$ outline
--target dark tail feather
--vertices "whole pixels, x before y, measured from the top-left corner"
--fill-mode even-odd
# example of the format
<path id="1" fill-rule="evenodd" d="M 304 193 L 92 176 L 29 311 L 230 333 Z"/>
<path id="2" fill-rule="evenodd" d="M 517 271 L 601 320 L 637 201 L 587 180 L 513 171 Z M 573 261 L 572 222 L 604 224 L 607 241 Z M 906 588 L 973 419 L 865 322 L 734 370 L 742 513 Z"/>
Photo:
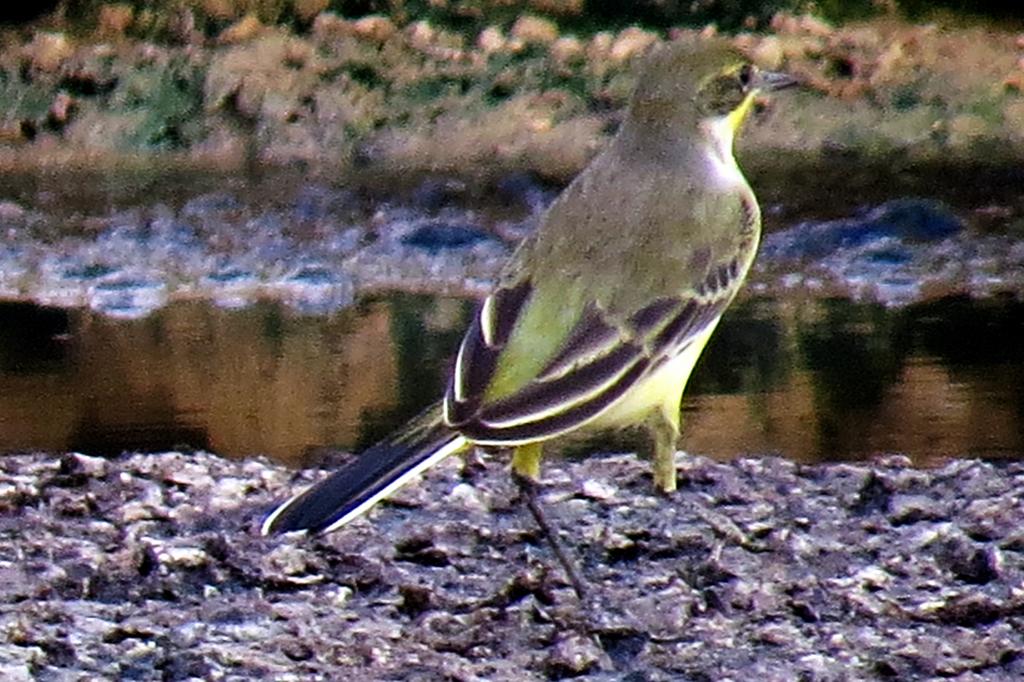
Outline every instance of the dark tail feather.
<path id="1" fill-rule="evenodd" d="M 378 502 L 399 488 L 410 478 L 426 470 L 446 457 L 466 447 L 466 439 L 442 425 L 437 410 L 431 410 L 399 435 L 373 446 L 364 452 L 352 463 L 283 503 L 265 519 L 262 528 L 263 535 L 275 533 L 304 530 L 314 533 L 329 532 L 342 526 L 366 512 Z"/>

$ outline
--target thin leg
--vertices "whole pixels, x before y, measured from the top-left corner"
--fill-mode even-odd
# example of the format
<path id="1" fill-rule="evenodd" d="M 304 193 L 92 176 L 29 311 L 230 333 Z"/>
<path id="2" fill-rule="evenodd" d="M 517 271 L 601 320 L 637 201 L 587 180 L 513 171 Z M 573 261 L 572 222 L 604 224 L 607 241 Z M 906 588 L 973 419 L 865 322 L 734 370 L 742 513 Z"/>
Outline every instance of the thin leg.
<path id="1" fill-rule="evenodd" d="M 674 419 L 666 415 L 662 410 L 657 410 L 647 420 L 647 426 L 651 440 L 654 484 L 659 491 L 667 494 L 675 491 L 677 486 L 676 477 L 675 457 L 680 433 L 677 412 Z"/>
<path id="2" fill-rule="evenodd" d="M 583 599 L 586 593 L 586 586 L 579 576 L 574 565 L 565 552 L 554 531 L 548 522 L 537 499 L 536 492 L 537 487 L 534 482 L 516 475 L 517 482 L 526 502 L 528 508 L 549 544 L 556 558 L 562 566 L 570 583 L 579 599 Z"/>
<path id="3" fill-rule="evenodd" d="M 537 498 L 537 489 L 539 477 L 539 466 L 542 448 L 540 443 L 531 443 L 517 448 L 513 456 L 512 466 L 514 479 L 519 487 L 528 508 L 549 544 L 553 553 L 563 568 L 578 598 L 582 600 L 587 592 L 584 584 L 558 539 L 557 535 L 548 522 Z"/>
<path id="4" fill-rule="evenodd" d="M 533 442 L 516 447 L 513 453 L 512 460 L 512 471 L 515 476 L 529 480 L 535 483 L 539 483 L 540 479 L 540 464 L 542 456 L 542 442 Z"/>

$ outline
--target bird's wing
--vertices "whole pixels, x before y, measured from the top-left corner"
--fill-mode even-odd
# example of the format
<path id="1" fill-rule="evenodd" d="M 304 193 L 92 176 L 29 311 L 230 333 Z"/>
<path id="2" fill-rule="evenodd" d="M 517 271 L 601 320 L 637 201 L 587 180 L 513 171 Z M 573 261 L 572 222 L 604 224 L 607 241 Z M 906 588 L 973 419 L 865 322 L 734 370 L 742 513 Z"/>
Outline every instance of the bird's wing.
<path id="1" fill-rule="evenodd" d="M 682 352 L 729 304 L 742 278 L 738 264 L 712 267 L 703 284 L 684 294 L 659 298 L 624 318 L 609 313 L 595 302 L 588 303 L 576 323 L 537 375 L 509 394 L 494 399 L 486 395 L 504 349 L 533 292 L 529 279 L 499 288 L 486 299 L 462 341 L 443 404 L 445 423 L 480 444 L 509 446 L 553 437 L 573 430 L 598 416 L 626 393 L 645 374 Z"/>

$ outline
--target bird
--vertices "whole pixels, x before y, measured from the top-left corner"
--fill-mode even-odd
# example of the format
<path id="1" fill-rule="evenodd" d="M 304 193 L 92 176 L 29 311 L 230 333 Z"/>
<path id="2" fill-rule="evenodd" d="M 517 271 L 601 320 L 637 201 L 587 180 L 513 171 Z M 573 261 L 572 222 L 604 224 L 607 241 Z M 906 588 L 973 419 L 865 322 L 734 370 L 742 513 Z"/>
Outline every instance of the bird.
<path id="1" fill-rule="evenodd" d="M 324 533 L 337 530 L 443 459 L 473 447 L 511 449 L 511 473 L 529 494 L 539 481 L 543 448 L 565 437 L 639 425 L 647 435 L 643 449 L 653 462 L 653 485 L 664 494 L 676 490 L 676 448 L 680 433 L 680 402 L 688 378 L 724 312 L 738 292 L 754 260 L 760 239 L 761 213 L 756 197 L 734 158 L 733 142 L 760 94 L 796 84 L 788 75 L 759 69 L 723 38 L 663 43 L 648 56 L 620 127 L 610 142 L 544 211 L 536 228 L 513 253 L 464 334 L 442 399 L 346 466 L 279 505 L 262 523 L 263 534 L 297 531 Z M 526 500 L 580 593 L 575 576 L 560 552 L 531 494 Z"/>

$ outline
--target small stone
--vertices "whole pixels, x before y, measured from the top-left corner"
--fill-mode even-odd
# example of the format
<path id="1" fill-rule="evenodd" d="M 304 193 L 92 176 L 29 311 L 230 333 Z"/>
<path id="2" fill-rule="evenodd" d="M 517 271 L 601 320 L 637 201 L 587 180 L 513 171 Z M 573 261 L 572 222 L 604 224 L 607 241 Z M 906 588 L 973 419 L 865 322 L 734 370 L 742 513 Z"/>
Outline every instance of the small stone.
<path id="1" fill-rule="evenodd" d="M 513 25 L 510 31 L 510 37 L 527 45 L 551 45 L 559 36 L 559 32 L 556 24 L 549 20 L 530 15 L 522 15 Z"/>
<path id="2" fill-rule="evenodd" d="M 71 453 L 69 456 L 74 463 L 74 469 L 76 473 L 80 473 L 92 478 L 98 478 L 107 474 L 109 460 L 105 459 L 107 458 L 90 456 L 79 453 Z"/>
<path id="3" fill-rule="evenodd" d="M 248 14 L 223 30 L 218 37 L 218 42 L 222 44 L 236 44 L 248 41 L 254 38 L 260 34 L 264 27 L 256 15 L 252 14 Z"/>
<path id="4" fill-rule="evenodd" d="M 113 517 L 120 525 L 125 525 L 141 521 L 146 521 L 157 517 L 152 506 L 146 503 L 136 501 L 132 501 L 124 504 L 119 507 Z"/>
<path id="5" fill-rule="evenodd" d="M 25 48 L 25 53 L 32 68 L 40 72 L 49 73 L 58 70 L 65 61 L 73 54 L 74 50 L 70 42 L 63 33 L 38 32 L 33 39 Z"/>
<path id="6" fill-rule="evenodd" d="M 580 40 L 574 37 L 562 37 L 555 41 L 549 49 L 549 53 L 554 60 L 559 63 L 564 64 L 581 60 L 584 58 L 584 47 Z"/>
<path id="7" fill-rule="evenodd" d="M 582 483 L 582 494 L 587 498 L 600 501 L 605 501 L 613 499 L 616 495 L 617 489 L 613 486 L 604 482 L 593 479 L 588 479 Z"/>
<path id="8" fill-rule="evenodd" d="M 453 489 L 448 497 L 448 501 L 457 505 L 467 510 L 486 513 L 488 511 L 488 507 L 478 488 L 467 483 L 459 483 Z"/>
<path id="9" fill-rule="evenodd" d="M 305 549 L 291 545 L 279 545 L 268 553 L 265 558 L 268 568 L 289 578 L 304 577 L 309 577 L 311 573 L 310 553 Z"/>
<path id="10" fill-rule="evenodd" d="M 646 595 L 632 601 L 629 605 L 630 612 L 647 632 L 655 633 L 662 637 L 674 637 L 685 633 L 692 621 L 696 603 L 694 592 L 680 585 L 673 585 L 664 589 L 657 589 L 652 587 Z"/>
<path id="11" fill-rule="evenodd" d="M 477 39 L 476 43 L 478 48 L 487 55 L 492 54 L 504 50 L 507 46 L 507 40 L 499 28 L 491 26 L 482 30 Z"/>
<path id="12" fill-rule="evenodd" d="M 876 590 L 883 589 L 890 585 L 893 580 L 893 576 L 881 567 L 876 565 L 871 565 L 860 570 L 850 578 L 854 584 L 862 585 L 865 589 Z"/>
<path id="13" fill-rule="evenodd" d="M 905 525 L 926 521 L 945 520 L 948 516 L 948 511 L 938 502 L 924 495 L 898 494 L 892 497 L 889 504 L 889 522 L 896 526 Z"/>
<path id="14" fill-rule="evenodd" d="M 1003 603 L 990 595 L 983 593 L 966 592 L 954 595 L 946 599 L 922 603 L 919 609 L 925 618 L 932 619 L 940 623 L 949 624 L 970 628 L 991 624 L 1000 618 L 1004 618 L 1008 607 Z"/>
<path id="15" fill-rule="evenodd" d="M 606 31 L 602 31 L 593 35 L 586 49 L 586 54 L 588 63 L 593 64 L 599 64 L 607 59 L 614 41 L 614 37 L 612 33 Z"/>
<path id="16" fill-rule="evenodd" d="M 281 645 L 281 650 L 284 655 L 291 660 L 299 662 L 309 660 L 313 658 L 315 654 L 313 649 L 305 643 L 296 639 L 292 639 Z"/>
<path id="17" fill-rule="evenodd" d="M 98 21 L 98 33 L 102 36 L 122 37 L 134 21 L 134 10 L 131 5 L 120 3 L 102 5 L 99 12 Z"/>
<path id="18" fill-rule="evenodd" d="M 204 566 L 209 563 L 210 557 L 205 551 L 197 547 L 163 547 L 155 549 L 155 555 L 162 565 L 180 568 L 198 568 Z"/>
<path id="19" fill-rule="evenodd" d="M 360 18 L 352 23 L 352 30 L 355 36 L 361 39 L 380 44 L 384 43 L 397 32 L 397 28 L 390 18 L 382 15 L 370 15 Z"/>
<path id="20" fill-rule="evenodd" d="M 0 201 L 0 220 L 8 221 L 17 220 L 24 218 L 27 212 L 23 207 L 16 203 L 11 201 Z"/>
<path id="21" fill-rule="evenodd" d="M 333 608 L 341 608 L 346 606 L 351 599 L 354 593 L 353 589 L 347 586 L 338 586 L 333 592 L 329 592 L 327 601 Z"/>
<path id="22" fill-rule="evenodd" d="M 592 639 L 575 633 L 562 639 L 555 644 L 545 664 L 548 674 L 552 677 L 557 679 L 582 675 L 595 668 L 599 664 L 603 653 L 597 646 Z"/>
<path id="23" fill-rule="evenodd" d="M 1005 564 L 1002 552 L 997 548 L 980 545 L 961 533 L 956 533 L 940 538 L 936 543 L 936 556 L 938 563 L 952 574 L 958 580 L 969 584 L 984 585 L 998 579 L 1002 573 Z"/>
<path id="24" fill-rule="evenodd" d="M 788 623 L 779 624 L 771 623 L 755 629 L 752 635 L 752 639 L 757 642 L 774 646 L 785 646 L 791 642 L 796 641 L 799 637 L 799 631 L 792 625 Z"/>
<path id="25" fill-rule="evenodd" d="M 609 57 L 613 62 L 622 63 L 645 51 L 658 41 L 658 37 L 655 33 L 636 27 L 628 27 L 619 33 L 611 47 Z"/>
<path id="26" fill-rule="evenodd" d="M 718 29 L 716 25 L 712 24 L 709 24 L 704 27 L 701 30 L 698 34 L 698 37 L 703 40 L 708 40 L 717 36 L 718 34 Z"/>
<path id="27" fill-rule="evenodd" d="M 424 51 L 433 47 L 437 36 L 437 32 L 427 20 L 422 20 L 411 23 L 404 31 L 406 38 L 411 46 L 417 50 Z"/>

